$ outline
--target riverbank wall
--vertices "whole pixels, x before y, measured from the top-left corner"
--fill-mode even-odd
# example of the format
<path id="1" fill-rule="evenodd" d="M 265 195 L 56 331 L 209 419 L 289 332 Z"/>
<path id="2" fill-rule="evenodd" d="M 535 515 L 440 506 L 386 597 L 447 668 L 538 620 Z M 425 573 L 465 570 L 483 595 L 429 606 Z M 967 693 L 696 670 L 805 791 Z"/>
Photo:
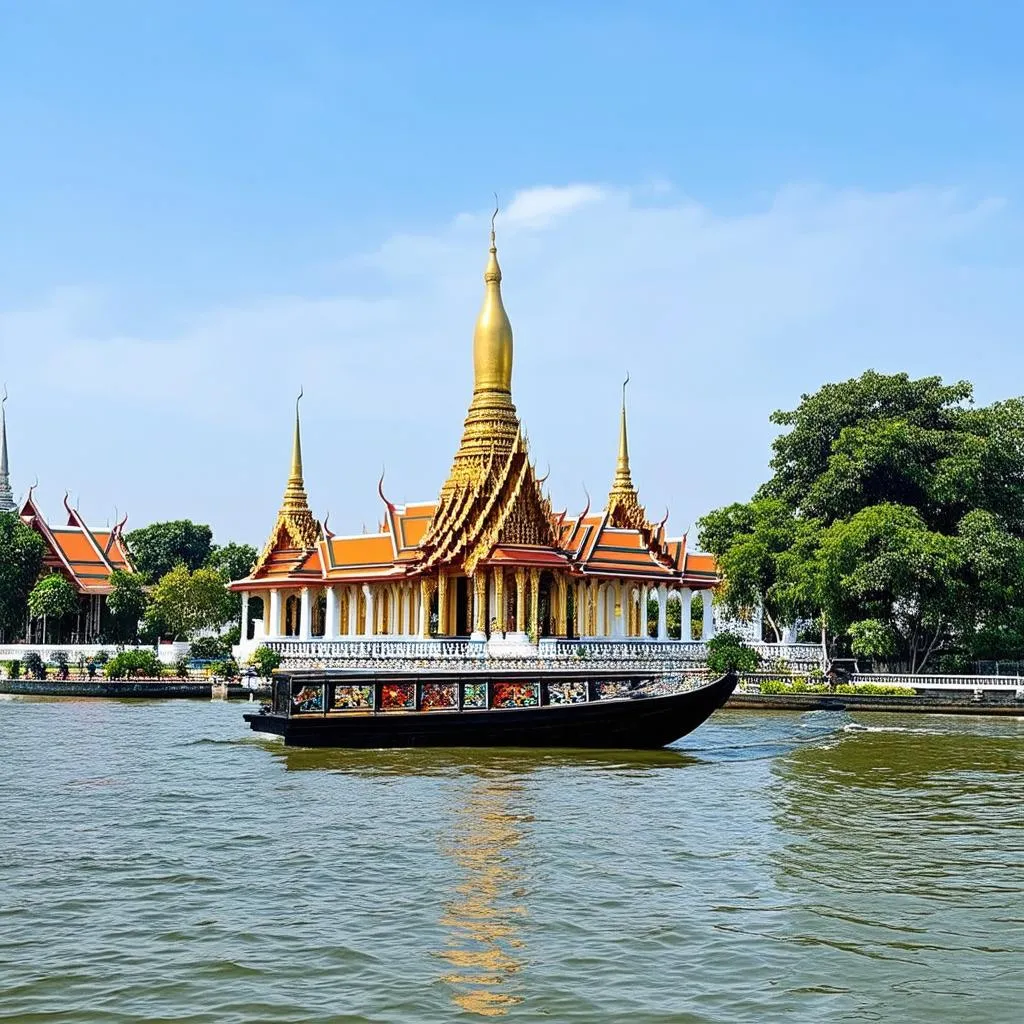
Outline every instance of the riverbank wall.
<path id="1" fill-rule="evenodd" d="M 251 694 L 267 696 L 270 688 L 259 688 L 254 691 L 246 686 L 206 680 L 67 680 L 1 679 L 0 694 L 41 697 L 61 697 L 127 699 L 211 699 L 215 697 L 247 700 Z"/>
<path id="2" fill-rule="evenodd" d="M 913 696 L 889 696 L 850 694 L 806 693 L 774 694 L 750 693 L 737 691 L 727 701 L 725 709 L 800 712 L 824 710 L 835 711 L 913 714 L 981 715 L 1024 717 L 1024 698 L 1017 698 L 1013 691 L 1002 693 L 987 691 L 977 695 L 971 691 L 926 693 Z"/>

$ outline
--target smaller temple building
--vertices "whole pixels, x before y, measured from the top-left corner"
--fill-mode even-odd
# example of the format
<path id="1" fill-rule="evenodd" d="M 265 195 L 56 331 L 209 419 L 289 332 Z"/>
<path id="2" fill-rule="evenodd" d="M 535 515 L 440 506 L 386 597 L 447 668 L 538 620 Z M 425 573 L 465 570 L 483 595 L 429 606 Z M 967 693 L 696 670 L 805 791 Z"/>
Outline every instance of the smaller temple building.
<path id="1" fill-rule="evenodd" d="M 703 640 L 713 633 L 712 593 L 719 581 L 714 557 L 689 551 L 686 536 L 668 537 L 665 519 L 652 523 L 639 498 L 630 470 L 625 385 L 620 416 L 618 453 L 607 498 L 600 510 L 588 506 L 577 514 L 554 510 L 533 463 L 512 397 L 513 334 L 501 295 L 501 275 L 492 225 L 490 252 L 484 275 L 484 299 L 473 337 L 474 388 L 459 447 L 437 499 L 401 504 L 391 501 L 378 484 L 383 514 L 376 533 L 338 536 L 312 515 L 303 476 L 299 412 L 296 408 L 291 469 L 276 522 L 249 576 L 230 584 L 243 598 L 241 654 L 267 642 L 293 663 L 344 657 L 345 643 L 379 638 L 417 642 L 418 655 L 429 659 L 432 641 L 449 651 L 457 640 L 497 657 L 504 651 L 529 652 L 547 641 L 583 647 L 592 642 L 670 640 L 667 611 L 670 600 L 679 601 L 682 626 L 673 639 L 690 642 L 691 610 L 700 604 Z M 658 613 L 653 625 L 647 616 L 652 597 Z M 258 617 L 248 610 L 258 600 Z"/>
<path id="2" fill-rule="evenodd" d="M 47 639 L 52 643 L 92 644 L 104 639 L 108 617 L 105 601 L 111 590 L 110 576 L 115 570 L 135 572 L 123 533 L 127 516 L 112 527 L 89 527 L 65 494 L 64 503 L 67 519 L 63 525 L 51 525 L 41 511 L 35 497 L 33 486 L 20 506 L 16 503 L 10 483 L 5 402 L 7 398 L 5 390 L 0 407 L 0 512 L 13 512 L 44 541 L 43 576 L 53 571 L 62 574 L 74 587 L 79 597 L 79 607 L 76 614 L 65 617 L 56 635 L 51 622 L 44 639 L 44 622 L 26 618 L 23 637 L 2 637 L 5 642 L 43 643 Z"/>
<path id="3" fill-rule="evenodd" d="M 61 525 L 50 525 L 35 502 L 33 487 L 19 509 L 20 520 L 41 535 L 45 545 L 42 573 L 59 572 L 70 581 L 79 595 L 79 608 L 76 615 L 67 617 L 64 624 L 65 635 L 55 636 L 51 627 L 48 639 L 53 643 L 90 644 L 106 641 L 108 618 L 106 600 L 111 591 L 110 577 L 114 570 L 135 572 L 123 533 L 127 517 L 112 527 L 89 527 L 76 508 L 70 505 L 66 495 L 64 501 L 68 521 Z M 26 623 L 24 643 L 44 643 L 42 621 L 29 619 Z"/>

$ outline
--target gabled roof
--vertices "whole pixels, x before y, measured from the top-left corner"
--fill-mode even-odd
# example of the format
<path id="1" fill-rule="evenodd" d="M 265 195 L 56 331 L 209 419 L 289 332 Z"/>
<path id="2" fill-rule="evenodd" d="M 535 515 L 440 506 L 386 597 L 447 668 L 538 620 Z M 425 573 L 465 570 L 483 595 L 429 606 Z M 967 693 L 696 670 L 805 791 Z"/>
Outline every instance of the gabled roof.
<path id="1" fill-rule="evenodd" d="M 660 548 L 652 549 L 641 532 L 635 529 L 612 527 L 605 520 L 594 532 L 594 538 L 586 547 L 580 566 L 584 575 L 621 576 L 668 581 L 677 577 L 677 573 Z"/>
<path id="2" fill-rule="evenodd" d="M 110 575 L 115 569 L 131 573 L 134 569 L 123 536 L 123 527 L 127 517 L 114 527 L 97 531 L 89 528 L 77 510 L 70 506 L 65 495 L 65 505 L 68 515 L 68 522 L 66 526 L 50 527 L 35 501 L 32 487 L 19 512 L 23 522 L 41 535 L 45 545 L 44 566 L 52 571 L 59 571 L 68 578 L 80 593 L 93 593 L 104 594 L 110 592 Z"/>

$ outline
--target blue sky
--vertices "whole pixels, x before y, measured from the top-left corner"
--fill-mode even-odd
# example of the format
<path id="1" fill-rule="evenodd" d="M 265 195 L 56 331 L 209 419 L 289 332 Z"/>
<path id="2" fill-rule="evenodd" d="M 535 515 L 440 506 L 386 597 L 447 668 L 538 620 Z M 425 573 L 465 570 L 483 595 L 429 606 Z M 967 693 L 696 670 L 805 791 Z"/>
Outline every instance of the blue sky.
<path id="1" fill-rule="evenodd" d="M 97 523 L 129 510 L 132 525 L 181 515 L 212 523 L 219 538 L 261 542 L 272 521 L 286 476 L 292 394 L 304 385 L 307 483 L 314 509 L 339 531 L 357 532 L 380 516 L 374 488 L 383 463 L 393 500 L 429 499 L 443 480 L 469 398 L 472 325 L 479 305 L 490 192 L 503 196 L 499 241 L 516 347 L 515 397 L 556 503 L 574 508 L 605 491 L 612 477 L 618 381 L 630 369 L 634 474 L 652 513 L 679 533 L 710 507 L 746 497 L 766 474 L 773 408 L 792 407 L 802 392 L 871 367 L 974 379 L 981 402 L 1022 390 L 1024 75 L 1019 57 L 1024 11 L 1020 3 L 519 3 L 515 5 L 307 2 L 0 3 L 0 377 L 7 382 L 13 485 L 21 492 L 38 476 L 40 499 L 56 518 L 65 487 Z"/>

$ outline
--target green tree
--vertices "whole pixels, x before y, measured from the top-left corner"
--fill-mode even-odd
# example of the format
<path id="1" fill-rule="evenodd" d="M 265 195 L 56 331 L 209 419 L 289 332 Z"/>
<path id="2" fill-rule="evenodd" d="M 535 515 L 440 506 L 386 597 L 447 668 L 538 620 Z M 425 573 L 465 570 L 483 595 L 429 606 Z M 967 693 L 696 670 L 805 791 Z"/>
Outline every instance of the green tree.
<path id="1" fill-rule="evenodd" d="M 817 621 L 827 655 L 848 653 L 920 671 L 942 654 L 956 659 L 1014 657 L 1024 654 L 1024 399 L 1015 398 L 983 408 L 973 408 L 971 384 L 868 372 L 856 379 L 824 386 L 790 411 L 774 413 L 772 421 L 787 429 L 773 442 L 772 475 L 750 503 L 712 512 L 701 521 L 703 543 L 717 554 L 725 576 L 724 601 L 737 605 L 757 594 L 774 626 L 802 619 Z"/>
<path id="2" fill-rule="evenodd" d="M 42 569 L 45 546 L 43 540 L 34 530 L 22 523 L 19 517 L 13 512 L 0 512 L 0 636 L 10 639 L 20 634 L 25 622 L 29 595 Z"/>
<path id="3" fill-rule="evenodd" d="M 141 574 L 115 569 L 110 576 L 111 591 L 107 598 L 107 607 L 111 614 L 114 637 L 119 642 L 131 642 L 138 638 L 139 624 L 145 614 L 149 599 Z"/>
<path id="4" fill-rule="evenodd" d="M 225 545 L 214 545 L 206 561 L 206 566 L 219 570 L 227 582 L 241 579 L 248 576 L 258 556 L 257 550 L 252 545 L 231 542 Z"/>
<path id="5" fill-rule="evenodd" d="M 258 554 L 255 548 L 250 545 L 231 542 L 222 546 L 214 546 L 206 564 L 220 572 L 226 583 L 246 577 L 252 569 Z M 240 620 L 242 604 L 242 594 L 229 591 L 229 600 L 232 611 L 232 618 Z M 259 607 L 250 601 L 249 621 L 259 616 Z"/>
<path id="6" fill-rule="evenodd" d="M 740 635 L 725 629 L 707 641 L 707 664 L 710 671 L 718 673 L 725 673 L 730 671 L 749 672 L 756 670 L 761 660 L 758 652 L 746 644 Z"/>
<path id="7" fill-rule="evenodd" d="M 44 632 L 44 643 L 51 624 L 59 624 L 60 620 L 78 610 L 79 606 L 79 597 L 74 587 L 62 574 L 52 572 L 39 579 L 28 596 L 28 606 L 30 615 L 36 619 L 42 619 L 48 624 Z"/>
<path id="8" fill-rule="evenodd" d="M 248 659 L 248 664 L 256 670 L 258 676 L 265 679 L 269 679 L 274 669 L 278 668 L 281 663 L 281 656 L 278 652 L 267 646 L 261 644 Z"/>
<path id="9" fill-rule="evenodd" d="M 136 567 L 152 582 L 161 578 L 182 563 L 191 571 L 197 570 L 205 564 L 212 552 L 212 532 L 209 526 L 184 520 L 155 523 L 132 531 L 125 536 Z"/>
<path id="10" fill-rule="evenodd" d="M 785 557 L 795 542 L 798 524 L 794 511 L 783 500 L 776 498 L 759 498 L 745 504 L 734 504 L 712 512 L 698 520 L 699 542 L 702 549 L 716 555 L 725 582 L 719 596 L 729 614 L 740 616 L 757 606 L 761 607 L 775 642 L 782 642 L 782 627 L 793 623 L 796 613 L 785 578 Z"/>
<path id="11" fill-rule="evenodd" d="M 163 623 L 167 633 L 176 639 L 191 639 L 200 631 L 206 629 L 218 629 L 230 619 L 233 613 L 229 595 L 225 588 L 221 574 L 216 569 L 200 568 L 192 572 L 182 563 L 161 578 L 153 588 L 147 618 Z"/>

